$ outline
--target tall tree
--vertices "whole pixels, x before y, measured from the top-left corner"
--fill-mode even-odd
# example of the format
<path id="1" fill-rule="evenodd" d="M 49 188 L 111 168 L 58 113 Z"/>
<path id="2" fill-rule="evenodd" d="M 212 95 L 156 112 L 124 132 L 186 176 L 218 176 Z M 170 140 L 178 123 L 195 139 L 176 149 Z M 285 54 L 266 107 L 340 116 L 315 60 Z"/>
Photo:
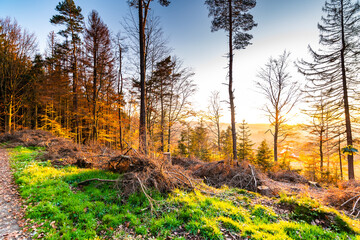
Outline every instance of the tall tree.
<path id="1" fill-rule="evenodd" d="M 160 150 L 162 152 L 164 152 L 165 138 L 165 118 L 166 112 L 165 108 L 167 96 L 169 95 L 169 90 L 170 80 L 171 82 L 170 76 L 172 75 L 173 67 L 173 61 L 172 63 L 171 58 L 170 56 L 165 59 L 164 60 L 159 62 L 156 66 L 157 66 L 152 77 L 153 82 L 155 82 L 156 87 L 154 88 L 158 89 L 153 92 L 153 93 L 157 90 L 160 103 L 160 139 L 161 143 Z"/>
<path id="2" fill-rule="evenodd" d="M 332 0 L 326 1 L 323 10 L 325 14 L 318 26 L 320 33 L 320 43 L 321 47 L 318 52 L 309 47 L 309 51 L 313 59 L 311 62 L 303 60 L 299 62 L 299 71 L 305 75 L 317 91 L 326 92 L 327 100 L 343 107 L 342 113 L 344 117 L 347 145 L 353 145 L 351 109 L 354 105 L 352 92 L 357 86 L 356 74 L 357 69 L 359 50 L 358 40 L 359 24 L 359 16 L 360 6 L 358 2 L 353 3 L 351 0 Z M 355 179 L 353 154 L 348 154 L 348 173 L 349 179 Z"/>
<path id="3" fill-rule="evenodd" d="M 255 83 L 266 98 L 268 102 L 265 106 L 264 110 L 268 113 L 269 120 L 274 129 L 270 131 L 273 136 L 273 142 L 274 162 L 278 161 L 278 143 L 286 138 L 286 131 L 282 128 L 285 122 L 288 120 L 287 115 L 293 108 L 300 96 L 299 85 L 295 82 L 293 82 L 287 68 L 289 63 L 289 53 L 285 52 L 277 58 L 271 58 L 265 66 L 265 67 L 260 70 L 258 76 L 261 79 Z"/>
<path id="4" fill-rule="evenodd" d="M 136 6 L 138 9 L 139 39 L 140 59 L 140 103 L 139 136 L 139 146 L 142 153 L 147 154 L 147 144 L 146 129 L 147 131 L 146 124 L 146 78 L 145 80 L 146 74 L 146 69 L 145 46 L 146 42 L 145 35 L 145 29 L 148 15 L 150 7 L 150 3 L 154 0 L 130 0 L 129 2 L 131 6 Z M 167 0 L 159 0 L 158 2 L 163 6 L 168 6 L 171 2 Z"/>
<path id="5" fill-rule="evenodd" d="M 228 83 L 229 101 L 231 113 L 232 147 L 233 145 L 233 158 L 237 159 L 236 129 L 235 114 L 233 79 L 233 50 L 238 49 L 243 49 L 250 44 L 250 40 L 252 39 L 252 35 L 243 32 L 246 32 L 258 25 L 254 22 L 252 14 L 248 13 L 250 9 L 254 8 L 256 4 L 256 0 L 245 0 L 241 1 L 235 0 L 206 0 L 205 3 L 208 7 L 209 11 L 209 16 L 213 17 L 212 24 L 212 31 L 225 30 L 228 34 L 229 53 L 228 54 L 229 62 Z"/>
<path id="6" fill-rule="evenodd" d="M 71 68 L 72 76 L 73 98 L 73 104 L 74 122 L 73 126 L 76 137 L 76 141 L 80 143 L 80 123 L 78 107 L 79 84 L 78 71 L 78 56 L 79 46 L 81 43 L 80 35 L 83 31 L 83 16 L 81 13 L 82 9 L 78 6 L 76 6 L 73 0 L 64 0 L 58 4 L 55 9 L 60 13 L 53 16 L 50 20 L 51 23 L 57 25 L 64 25 L 65 29 L 59 31 L 59 34 L 67 39 L 69 37 L 71 38 L 70 47 L 72 58 Z"/>
<path id="7" fill-rule="evenodd" d="M 85 63 L 90 69 L 92 82 L 91 87 L 91 93 L 88 99 L 92 105 L 92 139 L 96 141 L 98 137 L 98 118 L 99 108 L 98 104 L 99 98 L 99 94 L 105 86 L 105 81 L 107 81 L 112 77 L 113 63 L 114 60 L 112 52 L 110 34 L 109 30 L 107 26 L 102 20 L 98 14 L 94 9 L 90 14 L 88 18 L 88 24 L 85 30 L 85 34 L 84 38 L 85 42 L 85 52 L 86 56 Z"/>
<path id="8" fill-rule="evenodd" d="M 120 33 L 117 33 L 113 41 L 116 48 L 115 55 L 115 59 L 117 63 L 117 100 L 118 114 L 119 136 L 119 141 L 120 149 L 124 151 L 123 131 L 123 127 L 124 113 L 123 106 L 125 105 L 124 90 L 124 54 L 127 50 L 127 47 L 124 42 L 125 38 L 123 38 Z"/>

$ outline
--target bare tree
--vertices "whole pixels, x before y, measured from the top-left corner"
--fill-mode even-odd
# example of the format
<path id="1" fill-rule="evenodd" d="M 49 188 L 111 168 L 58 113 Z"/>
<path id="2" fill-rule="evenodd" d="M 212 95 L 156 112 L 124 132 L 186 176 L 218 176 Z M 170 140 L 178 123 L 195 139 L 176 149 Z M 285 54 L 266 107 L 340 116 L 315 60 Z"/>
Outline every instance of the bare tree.
<path id="1" fill-rule="evenodd" d="M 193 81 L 194 72 L 190 69 L 183 66 L 183 62 L 176 57 L 173 57 L 172 60 L 174 64 L 171 76 L 170 75 L 171 80 L 169 88 L 168 102 L 167 106 L 168 110 L 168 151 L 170 151 L 170 146 L 172 137 L 172 133 L 173 129 L 177 122 L 181 121 L 183 119 L 188 117 L 191 111 L 190 107 L 191 107 L 190 97 L 194 94 L 196 90 L 196 86 Z"/>
<path id="2" fill-rule="evenodd" d="M 220 121 L 222 109 L 220 105 L 220 92 L 218 91 L 212 91 L 209 99 L 208 112 L 206 115 L 207 119 L 209 120 L 211 124 L 210 129 L 215 136 L 216 137 L 216 141 L 217 149 L 220 154 L 221 150 L 221 136 Z"/>
<path id="3" fill-rule="evenodd" d="M 124 54 L 128 49 L 124 42 L 126 38 L 123 38 L 120 33 L 117 33 L 113 41 L 116 48 L 115 55 L 115 59 L 117 63 L 117 100 L 118 114 L 119 136 L 119 141 L 120 149 L 122 150 L 124 149 L 123 142 L 123 105 L 125 104 L 124 97 L 124 64 Z"/>
<path id="4" fill-rule="evenodd" d="M 140 60 L 140 108 L 139 141 L 139 146 L 141 150 L 144 154 L 147 154 L 147 150 L 146 125 L 146 78 L 145 80 L 146 74 L 146 66 L 145 45 L 146 43 L 145 30 L 147 18 L 152 0 L 131 0 L 129 2 L 131 6 L 136 6 L 138 9 L 139 38 Z M 168 6 L 171 2 L 167 0 L 159 0 L 159 3 L 164 6 Z"/>
<path id="5" fill-rule="evenodd" d="M 30 34 L 26 30 L 22 30 L 16 21 L 12 21 L 9 17 L 4 19 L 0 19 L 0 34 L 1 38 L 0 43 L 0 96 L 2 104 L 0 105 L 4 106 L 5 124 L 5 132 L 11 132 L 14 128 L 13 124 L 15 115 L 22 105 L 24 96 L 24 90 L 27 86 L 28 82 L 24 76 L 29 70 L 31 66 L 31 59 L 36 49 L 36 43 L 34 34 Z"/>
<path id="6" fill-rule="evenodd" d="M 287 70 L 288 66 L 290 53 L 284 51 L 284 53 L 275 59 L 271 57 L 266 66 L 259 71 L 258 76 L 261 80 L 256 82 L 257 86 L 266 98 L 268 102 L 265 106 L 264 110 L 268 113 L 269 120 L 274 129 L 270 131 L 273 136 L 274 162 L 277 162 L 278 158 L 278 147 L 279 139 L 284 140 L 286 137 L 286 131 L 283 131 L 282 125 L 288 120 L 287 115 L 293 108 L 300 96 L 299 85 L 295 82 L 291 81 L 291 76 Z"/>

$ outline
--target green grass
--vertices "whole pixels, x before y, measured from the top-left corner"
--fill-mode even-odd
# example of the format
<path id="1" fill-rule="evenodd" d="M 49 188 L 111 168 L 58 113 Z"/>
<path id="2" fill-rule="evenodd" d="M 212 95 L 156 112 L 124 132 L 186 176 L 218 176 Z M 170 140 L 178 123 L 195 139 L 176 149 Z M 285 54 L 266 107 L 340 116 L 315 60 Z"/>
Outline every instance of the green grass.
<path id="1" fill-rule="evenodd" d="M 51 167 L 51 163 L 38 161 L 37 157 L 44 149 L 18 147 L 10 151 L 12 166 L 15 170 L 14 175 L 22 196 L 27 204 L 26 217 L 32 219 L 33 223 L 44 223 L 36 232 L 34 239 L 43 232 L 46 239 L 136 239 L 136 236 L 131 236 L 126 232 L 117 228 L 121 225 L 127 226 L 132 230 L 134 235 L 141 235 L 143 239 L 186 239 L 180 236 L 174 236 L 175 231 L 180 232 L 184 230 L 192 234 L 201 236 L 207 239 L 224 239 L 224 229 L 235 235 L 250 239 L 360 239 L 355 237 L 360 232 L 359 222 L 346 217 L 332 209 L 324 207 L 315 201 L 305 198 L 292 198 L 284 196 L 274 204 L 291 210 L 289 214 L 280 216 L 270 207 L 258 204 L 253 204 L 254 200 L 262 200 L 260 195 L 244 190 L 223 188 L 222 193 L 215 197 L 202 194 L 198 192 L 189 193 L 177 190 L 165 197 L 154 191 L 148 192 L 154 200 L 155 211 L 151 213 L 149 203 L 145 195 L 141 193 L 130 195 L 127 200 L 121 198 L 121 190 L 115 184 L 94 182 L 78 188 L 77 183 L 91 178 L 116 179 L 121 176 L 113 173 L 91 169 L 79 169 L 71 166 L 60 168 Z M 312 225 L 315 219 L 325 223 L 326 227 Z"/>

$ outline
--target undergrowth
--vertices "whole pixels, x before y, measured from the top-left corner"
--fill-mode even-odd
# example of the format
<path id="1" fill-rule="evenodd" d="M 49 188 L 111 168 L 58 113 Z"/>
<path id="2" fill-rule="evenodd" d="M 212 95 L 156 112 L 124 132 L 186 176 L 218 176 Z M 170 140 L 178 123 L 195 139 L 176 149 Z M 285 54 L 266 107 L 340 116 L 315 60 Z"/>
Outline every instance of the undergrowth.
<path id="1" fill-rule="evenodd" d="M 133 194 L 126 199 L 121 198 L 121 188 L 114 183 L 92 182 L 86 185 L 78 186 L 79 182 L 92 178 L 111 179 L 118 179 L 121 175 L 94 169 L 81 169 L 70 166 L 59 168 L 52 167 L 50 163 L 36 160 L 42 149 L 17 147 L 10 151 L 14 175 L 22 196 L 27 204 L 26 217 L 41 226 L 34 232 L 34 238 L 44 234 L 44 239 L 135 239 L 135 235 L 145 239 L 184 239 L 187 234 L 198 235 L 206 239 L 225 239 L 226 234 L 238 235 L 245 239 L 360 239 L 357 235 L 360 231 L 359 222 L 350 219 L 332 209 L 324 207 L 315 201 L 307 198 L 293 198 L 284 196 L 272 207 L 259 204 L 253 204 L 253 200 L 262 198 L 259 194 L 237 189 L 223 189 L 221 194 L 210 196 L 197 192 L 188 193 L 177 189 L 166 197 L 154 191 L 148 193 L 153 200 L 154 210 L 152 211 L 147 197 L 142 193 Z M 290 210 L 285 214 L 276 214 L 276 208 L 284 208 Z M 134 238 L 128 238 L 130 233 Z"/>

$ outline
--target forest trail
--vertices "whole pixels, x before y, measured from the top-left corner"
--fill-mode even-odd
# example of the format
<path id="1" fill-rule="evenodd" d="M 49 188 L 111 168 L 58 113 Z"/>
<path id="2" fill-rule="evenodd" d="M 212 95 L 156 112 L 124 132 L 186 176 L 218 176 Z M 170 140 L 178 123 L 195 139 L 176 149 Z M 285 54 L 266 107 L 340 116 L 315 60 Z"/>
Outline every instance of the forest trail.
<path id="1" fill-rule="evenodd" d="M 11 172 L 9 161 L 7 153 L 5 149 L 0 148 L 0 240 L 27 239 L 32 239 L 20 229 L 24 222 L 24 218 L 23 209 L 21 209 L 21 199 L 16 187 L 13 176 Z"/>

